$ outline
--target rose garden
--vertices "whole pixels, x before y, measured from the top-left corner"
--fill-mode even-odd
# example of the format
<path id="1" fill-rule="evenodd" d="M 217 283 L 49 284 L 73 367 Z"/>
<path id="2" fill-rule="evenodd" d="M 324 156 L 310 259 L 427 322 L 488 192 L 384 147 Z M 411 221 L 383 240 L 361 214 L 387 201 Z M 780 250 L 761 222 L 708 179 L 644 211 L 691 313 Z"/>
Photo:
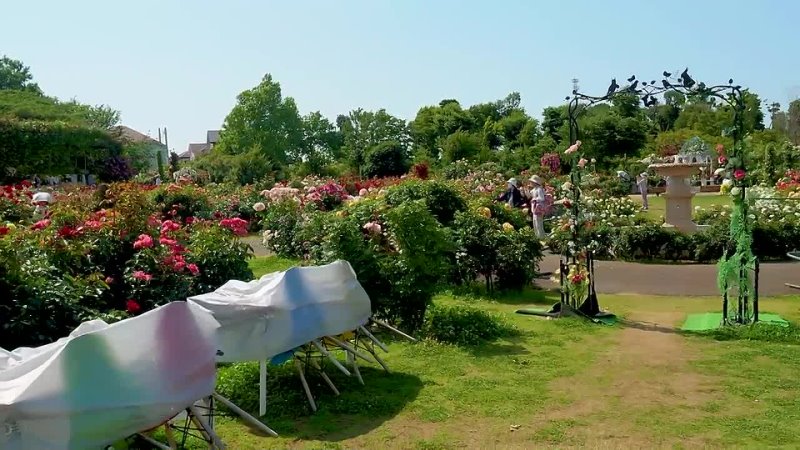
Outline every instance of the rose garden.
<path id="1" fill-rule="evenodd" d="M 289 359 L 270 362 L 267 379 L 258 361 L 216 364 L 215 391 L 271 428 L 279 437 L 268 437 L 221 404 L 216 407 L 213 430 L 228 448 L 509 448 L 599 446 L 633 448 L 798 446 L 798 388 L 794 379 L 800 364 L 797 296 L 768 274 L 793 273 L 790 256 L 800 239 L 800 161 L 790 135 L 762 126 L 758 96 L 728 82 L 719 87 L 697 84 L 686 75 L 654 84 L 633 81 L 595 98 L 574 92 L 569 106 L 549 108 L 541 124 L 528 117 L 513 98 L 463 109 L 453 100 L 422 109 L 413 122 L 355 115 L 325 132 L 341 134 L 340 150 L 324 153 L 318 141 L 296 156 L 258 155 L 257 144 L 235 152 L 237 139 L 253 142 L 236 106 L 221 131 L 222 148 L 188 163 L 158 161 L 164 183 L 152 183 L 145 168 L 136 176 L 131 155 L 99 128 L 17 118 L 0 119 L 0 156 L 8 168 L 0 194 L 0 347 L 6 350 L 47 345 L 71 334 L 80 324 L 97 318 L 111 325 L 139 318 L 160 307 L 213 292 L 231 280 L 249 281 L 294 267 L 315 267 L 346 260 L 369 298 L 372 318 L 413 337 L 413 341 L 378 326 L 369 328 L 389 351 L 357 370 L 358 337 L 336 334 L 346 345 L 305 364 L 322 366 L 299 377 L 293 359 L 307 358 L 305 350 L 288 349 Z M 686 182 L 693 195 L 691 217 L 697 228 L 688 233 L 665 222 L 673 188 L 657 171 L 687 155 L 700 158 Z M 526 186 L 534 174 L 542 179 L 547 200 L 542 212 L 546 236 L 539 236 L 531 225 L 532 207 L 498 200 L 512 179 Z M 207 448 L 213 434 L 160 425 L 166 417 L 140 432 L 170 448 Z M 100 172 L 100 185 L 65 184 L 44 189 L 31 184 L 32 174 L 62 173 L 77 161 Z M 410 145 L 393 139 L 362 146 L 352 123 L 374 124 L 382 120 L 413 140 Z M 622 286 L 644 272 L 655 274 L 649 291 L 604 288 L 604 278 Z M 132 432 L 109 441 L 118 448 L 156 448 Z M 646 173 L 649 208 L 644 211 L 632 177 Z M 54 163 L 41 158 L 50 142 L 73 153 Z M 711 274 L 704 280 L 681 279 L 676 273 L 687 266 Z M 261 85 L 240 95 L 241 102 L 265 89 L 281 89 L 268 77 Z M 674 285 L 700 283 L 696 296 L 674 295 Z M 32 200 L 42 190 L 52 195 L 42 215 Z M 688 318 L 714 312 L 715 322 L 698 325 Z M 0 420 L 6 405 L 0 383 Z M 266 392 L 266 411 L 259 392 L 260 383 Z"/>

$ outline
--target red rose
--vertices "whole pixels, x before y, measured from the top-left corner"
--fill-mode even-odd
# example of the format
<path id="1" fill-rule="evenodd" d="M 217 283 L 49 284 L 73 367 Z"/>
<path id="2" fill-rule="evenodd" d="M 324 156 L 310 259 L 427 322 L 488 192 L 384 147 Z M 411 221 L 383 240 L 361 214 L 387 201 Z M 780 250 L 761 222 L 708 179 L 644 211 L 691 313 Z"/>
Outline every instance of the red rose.
<path id="1" fill-rule="evenodd" d="M 5 226 L 0 226 L 0 236 L 2 236 L 7 234 L 10 232 L 10 228 Z"/>
<path id="2" fill-rule="evenodd" d="M 138 313 L 141 309 L 141 306 L 135 300 L 131 299 L 130 299 L 126 301 L 126 309 L 129 314 L 134 315 Z"/>

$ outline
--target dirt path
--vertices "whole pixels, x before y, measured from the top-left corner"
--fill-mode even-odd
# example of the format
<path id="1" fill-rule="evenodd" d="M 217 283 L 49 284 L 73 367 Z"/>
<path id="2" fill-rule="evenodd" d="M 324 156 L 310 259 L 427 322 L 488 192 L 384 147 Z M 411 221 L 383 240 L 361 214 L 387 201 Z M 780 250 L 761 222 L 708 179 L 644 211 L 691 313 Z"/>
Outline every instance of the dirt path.
<path id="1" fill-rule="evenodd" d="M 676 436 L 674 442 L 654 442 L 651 434 L 637 424 L 649 414 L 673 410 L 689 414 L 713 398 L 713 380 L 695 372 L 689 363 L 698 355 L 686 345 L 685 339 L 672 326 L 684 316 L 679 313 L 641 313 L 632 315 L 616 338 L 616 342 L 600 350 L 601 354 L 591 368 L 574 377 L 556 381 L 551 390 L 564 392 L 569 404 L 552 409 L 546 413 L 540 426 L 546 427 L 558 423 L 569 423 L 564 444 L 591 448 L 658 448 L 679 443 L 688 447 L 703 446 L 703 442 L 689 442 Z"/>

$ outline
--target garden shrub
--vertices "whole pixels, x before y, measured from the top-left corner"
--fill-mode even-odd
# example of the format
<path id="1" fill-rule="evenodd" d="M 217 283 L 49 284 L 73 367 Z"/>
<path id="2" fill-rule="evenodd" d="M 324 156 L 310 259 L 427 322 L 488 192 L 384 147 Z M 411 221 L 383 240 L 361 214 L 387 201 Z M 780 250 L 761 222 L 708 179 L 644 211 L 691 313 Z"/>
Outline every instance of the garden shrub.
<path id="1" fill-rule="evenodd" d="M 467 346 L 475 345 L 513 334 L 516 330 L 505 321 L 503 317 L 468 305 L 432 305 L 426 314 L 422 334 L 427 338 L 443 343 Z"/>
<path id="2" fill-rule="evenodd" d="M 410 165 L 406 150 L 401 143 L 394 141 L 390 141 L 379 144 L 367 152 L 363 169 L 363 175 L 368 178 L 398 176 L 405 174 L 409 171 Z"/>
<path id="3" fill-rule="evenodd" d="M 39 251 L 24 252 L 21 256 L 16 254 L 6 246 L 22 244 L 22 242 L 7 242 L 4 249 L 0 251 L 0 295 L 0 314 L 4 318 L 0 324 L 0 342 L 3 348 L 12 349 L 22 346 L 36 346 L 48 343 L 71 332 L 80 322 L 97 317 L 100 296 L 106 287 L 100 277 L 87 277 L 83 278 L 66 275 L 49 262 L 46 254 Z"/>
<path id="4" fill-rule="evenodd" d="M 675 239 L 678 234 L 659 225 L 653 224 L 649 224 L 638 227 L 628 227 L 621 229 L 614 242 L 613 251 L 618 258 L 625 260 L 631 260 L 644 259 L 648 260 L 659 259 L 665 259 L 665 248 Z"/>
<path id="5" fill-rule="evenodd" d="M 505 290 L 520 290 L 532 283 L 538 271 L 538 264 L 542 257 L 542 247 L 538 237 L 532 228 L 527 227 L 514 231 L 508 231 L 496 235 L 500 241 L 498 248 L 496 273 L 498 288 Z"/>
<path id="6" fill-rule="evenodd" d="M 707 228 L 693 235 L 694 253 L 693 260 L 704 263 L 717 261 L 721 258 L 728 243 L 730 234 L 729 229 L 729 224 L 725 222 L 717 222 L 712 224 Z"/>
<path id="7" fill-rule="evenodd" d="M 524 225 L 518 229 L 508 222 L 499 223 L 496 219 L 486 214 L 487 209 L 481 209 L 485 214 L 469 211 L 458 213 L 452 227 L 454 240 L 457 246 L 454 269 L 454 278 L 462 283 L 474 282 L 480 276 L 484 277 L 490 291 L 496 287 L 502 290 L 511 289 L 520 289 L 530 284 L 536 275 L 538 264 L 542 257 L 542 247 L 533 229 Z"/>
<path id="8" fill-rule="evenodd" d="M 449 269 L 448 253 L 453 251 L 449 235 L 429 212 L 422 201 L 411 201 L 390 209 L 381 201 L 360 201 L 338 214 L 334 215 L 325 226 L 325 238 L 312 253 L 322 256 L 316 263 L 328 263 L 340 258 L 349 261 L 355 270 L 359 280 L 371 298 L 373 312 L 410 330 L 418 329 L 422 324 L 426 308 Z"/>
<path id="9" fill-rule="evenodd" d="M 466 210 L 466 203 L 456 190 L 444 182 L 436 181 L 409 181 L 402 184 L 389 188 L 386 194 L 386 203 L 390 206 L 394 207 L 410 201 L 422 200 L 428 209 L 441 224 L 446 226 L 451 224 L 456 212 Z"/>
<path id="10" fill-rule="evenodd" d="M 209 217 L 210 207 L 208 197 L 206 193 L 200 188 L 193 185 L 182 185 L 170 184 L 155 191 L 154 200 L 165 218 L 174 219 L 178 219 L 184 222 L 190 217 L 194 218 Z"/>
<path id="11" fill-rule="evenodd" d="M 296 235 L 302 219 L 302 209 L 300 205 L 292 199 L 284 199 L 269 204 L 262 214 L 261 227 L 263 230 L 263 242 L 271 251 L 280 256 L 290 258 L 295 258 L 303 255 L 302 247 L 298 247 L 295 240 Z"/>
<path id="12" fill-rule="evenodd" d="M 230 280 L 250 281 L 254 276 L 248 264 L 248 260 L 252 255 L 252 249 L 245 243 L 235 238 L 229 230 L 214 226 L 199 225 L 192 227 L 192 231 L 189 237 L 187 249 L 189 255 L 187 261 L 203 268 L 196 277 L 193 293 L 204 293 L 212 291 Z"/>

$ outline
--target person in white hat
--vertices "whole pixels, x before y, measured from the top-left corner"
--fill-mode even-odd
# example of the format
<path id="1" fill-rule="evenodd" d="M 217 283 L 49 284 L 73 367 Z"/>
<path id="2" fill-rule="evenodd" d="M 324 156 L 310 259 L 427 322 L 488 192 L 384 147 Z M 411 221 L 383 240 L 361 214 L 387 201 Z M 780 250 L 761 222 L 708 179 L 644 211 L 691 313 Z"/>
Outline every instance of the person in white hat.
<path id="1" fill-rule="evenodd" d="M 640 194 L 642 199 L 642 210 L 647 212 L 648 208 L 648 175 L 646 172 L 642 172 L 637 178 L 636 183 Z"/>
<path id="2" fill-rule="evenodd" d="M 543 179 L 537 175 L 535 175 L 529 179 L 533 186 L 531 190 L 531 208 L 533 227 L 537 235 L 540 239 L 544 239 L 546 235 L 544 228 L 544 215 L 546 207 L 546 196 Z"/>
<path id="3" fill-rule="evenodd" d="M 33 216 L 34 220 L 40 220 L 46 217 L 48 211 L 48 207 L 52 200 L 51 194 L 47 192 L 40 191 L 33 195 L 32 202 L 35 207 Z"/>
<path id="4" fill-rule="evenodd" d="M 514 178 L 510 178 L 507 183 L 507 189 L 496 200 L 508 203 L 512 207 L 522 207 L 524 204 L 521 193 L 518 187 L 518 181 Z"/>

